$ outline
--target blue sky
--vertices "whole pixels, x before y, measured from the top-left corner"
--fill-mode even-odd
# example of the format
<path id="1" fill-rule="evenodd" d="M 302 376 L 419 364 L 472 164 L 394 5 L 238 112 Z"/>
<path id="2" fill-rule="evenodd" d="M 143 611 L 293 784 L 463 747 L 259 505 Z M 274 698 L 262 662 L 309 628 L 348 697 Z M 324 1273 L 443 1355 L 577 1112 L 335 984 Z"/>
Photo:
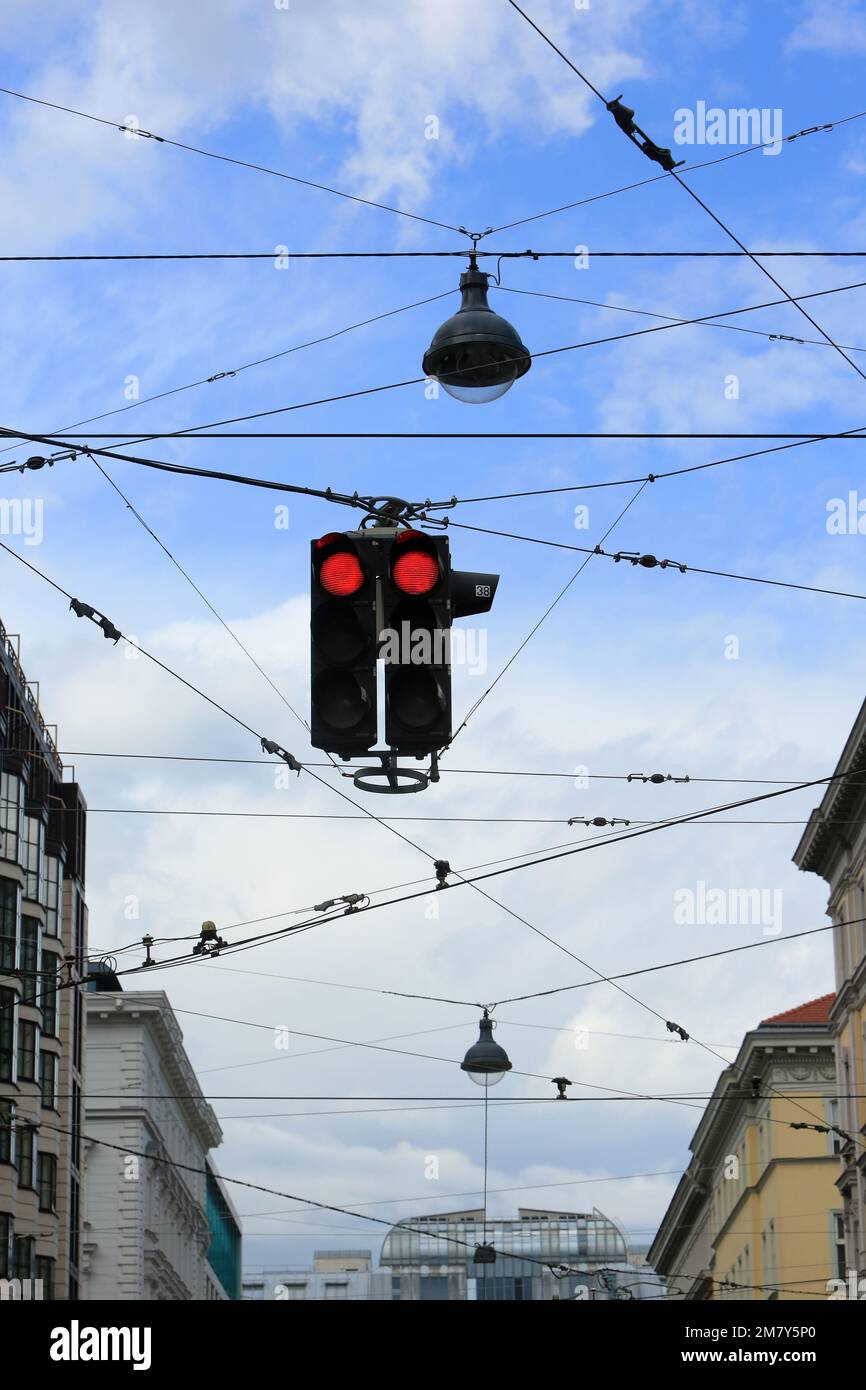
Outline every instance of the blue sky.
<path id="1" fill-rule="evenodd" d="M 454 225 L 497 226 L 657 173 L 505 0 L 370 5 L 160 4 L 0 8 L 3 86 L 326 183 Z M 863 694 L 858 602 L 593 560 L 459 738 L 453 766 L 802 778 L 830 773 Z M 121 406 L 130 375 L 144 396 L 171 389 L 456 287 L 462 261 L 411 258 L 359 261 L 3 265 L 3 423 L 38 433 Z M 5 253 L 463 249 L 465 237 L 1 96 L 0 240 Z M 866 425 L 866 384 L 830 349 L 696 326 L 543 358 L 505 398 L 485 408 L 426 398 L 421 385 L 289 413 L 251 426 L 302 431 L 830 431 Z M 259 950 L 239 962 L 160 977 L 175 1006 L 361 1040 L 455 1026 L 404 1046 L 459 1058 L 476 1032 L 472 1012 L 275 979 L 278 974 L 468 998 L 501 997 L 584 977 L 581 968 L 469 890 L 442 897 L 438 922 L 410 904 Z M 675 146 L 676 112 L 697 107 L 780 109 L 784 135 L 860 111 L 866 10 L 861 4 L 728 5 L 718 17 L 696 2 L 539 3 L 529 11 L 607 94 L 623 93 L 642 127 L 691 163 L 737 147 Z M 89 821 L 91 937 L 108 950 L 140 935 L 235 922 L 418 876 L 422 858 L 378 827 L 346 822 L 114 816 L 97 811 Z M 679 927 L 672 895 L 696 883 L 782 891 L 785 935 L 823 922 L 823 888 L 790 865 L 798 825 L 687 827 L 496 882 L 502 900 L 606 972 L 754 940 L 761 927 Z M 3 497 L 44 500 L 42 544 L 3 539 L 238 714 L 304 758 L 310 751 L 300 727 L 85 458 L 36 474 L 5 476 Z M 652 485 L 613 532 L 609 545 L 712 568 L 863 591 L 863 536 L 827 534 L 827 503 L 859 488 L 861 443 L 823 443 Z M 156 441 L 141 450 L 169 460 L 334 488 L 439 498 L 639 476 L 760 447 L 719 441 L 292 440 Z M 289 530 L 274 527 L 274 495 L 110 463 L 107 469 L 296 707 L 307 708 L 307 542 L 348 519 L 325 504 L 291 498 Z M 503 286 L 688 317 L 781 297 L 753 265 L 737 260 L 607 260 L 594 250 L 730 250 L 730 242 L 671 179 L 489 237 L 498 250 L 591 250 L 588 270 L 566 259 L 504 261 Z M 256 756 L 255 743 L 168 678 L 111 648 L 8 556 L 0 564 L 0 611 L 67 749 Z M 225 1121 L 224 1172 L 388 1216 L 468 1204 L 436 1196 L 479 1186 L 480 1113 L 431 1112 Z M 501 1195 L 497 1205 L 601 1206 L 645 1242 L 660 1216 L 676 1176 L 616 1183 L 601 1179 L 682 1168 L 695 1117 L 674 1106 L 610 1104 L 496 1116 L 491 1187 L 578 1181 L 586 1185 Z M 765 250 L 862 248 L 866 123 L 854 122 L 690 175 L 692 186 L 748 246 Z M 93 429 L 171 430 L 420 376 L 420 356 L 456 296 L 141 408 Z M 603 985 L 577 996 L 503 1009 L 500 1035 L 519 1069 L 632 1090 L 712 1088 L 715 1060 L 659 1036 L 651 1016 Z M 276 1062 L 266 1034 L 180 1015 L 192 1060 L 214 1094 L 462 1095 L 469 1086 L 442 1064 L 358 1050 Z M 759 1019 L 832 988 L 831 946 L 822 937 L 647 978 L 640 997 L 712 1042 L 734 1045 Z M 736 788 L 452 776 L 410 804 L 409 815 L 651 818 L 715 804 Z M 335 812 L 336 797 L 306 781 L 278 791 L 271 770 L 81 759 L 72 759 L 91 807 Z M 455 530 L 454 562 L 503 575 L 489 627 L 489 679 L 455 673 L 457 712 L 472 703 L 576 568 L 579 556 Z M 618 489 L 461 507 L 454 519 L 576 544 L 596 543 L 631 493 Z M 646 326 L 647 321 L 608 309 L 490 291 L 532 352 Z M 584 835 L 555 825 L 428 824 L 414 828 L 423 845 L 463 866 Z M 304 1262 L 329 1221 L 258 1216 L 248 1222 L 250 1263 Z M 772 260 L 771 270 L 791 293 L 866 280 L 861 260 Z M 865 349 L 862 289 L 811 301 L 809 310 L 837 341 Z M 792 306 L 779 306 L 729 321 L 768 333 L 818 337 Z M 815 799 L 809 792 L 754 809 L 754 818 L 805 820 Z M 340 1108 L 263 1103 L 251 1113 Z M 223 1117 L 247 1113 L 248 1101 L 213 1102 Z M 575 530 L 574 505 L 589 500 L 589 529 Z M 535 1094 L 540 1083 L 511 1078 L 510 1095 Z M 238 1204 L 245 1214 L 280 1209 L 265 1199 Z M 439 1184 L 423 1177 L 428 1155 L 440 1156 Z M 574 1029 L 591 1028 L 591 1048 L 575 1050 Z M 350 1243 L 377 1243 L 372 1225 Z"/>

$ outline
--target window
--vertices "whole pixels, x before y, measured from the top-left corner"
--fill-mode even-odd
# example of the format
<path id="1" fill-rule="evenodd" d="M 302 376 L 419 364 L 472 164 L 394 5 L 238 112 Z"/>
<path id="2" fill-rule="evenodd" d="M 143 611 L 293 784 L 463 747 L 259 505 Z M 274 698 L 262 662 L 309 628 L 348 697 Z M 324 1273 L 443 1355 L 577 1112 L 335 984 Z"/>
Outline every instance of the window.
<path id="1" fill-rule="evenodd" d="M 22 866 L 25 871 L 25 880 L 24 897 L 35 902 L 44 902 L 45 879 L 44 874 L 44 824 L 38 816 L 24 816 L 24 834 L 22 842 Z"/>
<path id="2" fill-rule="evenodd" d="M 56 1155 L 40 1152 L 38 1160 L 38 1178 L 39 1208 L 41 1212 L 56 1212 L 57 1166 Z"/>
<path id="3" fill-rule="evenodd" d="M 476 1295 L 477 1301 L 530 1301 L 532 1297 L 532 1281 L 530 1277 L 494 1276 L 477 1278 Z"/>
<path id="4" fill-rule="evenodd" d="M 34 1189 L 34 1181 L 35 1137 L 34 1127 L 22 1124 L 16 1130 L 17 1146 L 18 1187 L 23 1188 Z"/>
<path id="5" fill-rule="evenodd" d="M 57 1067 L 58 1059 L 55 1053 L 40 1049 L 40 1086 L 42 1107 L 48 1109 L 57 1109 Z"/>
<path id="6" fill-rule="evenodd" d="M 23 817 L 24 793 L 24 784 L 20 778 L 9 772 L 1 772 L 0 777 L 0 858 L 17 862 L 18 858 L 19 839 Z"/>
<path id="7" fill-rule="evenodd" d="M 23 989 L 22 999 L 24 1003 L 33 1004 L 37 1003 L 40 948 L 40 925 L 37 919 L 22 914 L 21 926 L 20 967 Z"/>
<path id="8" fill-rule="evenodd" d="M 46 934 L 53 937 L 60 937 L 60 917 L 62 898 L 62 862 L 58 857 L 46 855 L 45 860 L 45 878 Z"/>
<path id="9" fill-rule="evenodd" d="M 75 1301 L 78 1296 L 78 1268 L 80 1225 L 80 1192 L 78 1180 L 73 1176 L 70 1183 L 69 1196 L 69 1259 L 70 1265 L 69 1288 L 69 1299 Z"/>
<path id="10" fill-rule="evenodd" d="M 7 878 L 0 878 L 0 971 L 9 973 L 17 969 L 18 896 L 18 885 Z"/>
<path id="11" fill-rule="evenodd" d="M 13 1223 L 11 1215 L 0 1213 L 0 1278 L 9 1278 L 11 1269 L 11 1258 L 13 1234 Z"/>
<path id="12" fill-rule="evenodd" d="M 81 1087 L 75 1080 L 72 1088 L 71 1133 L 71 1161 L 76 1169 L 80 1169 L 81 1163 Z"/>
<path id="13" fill-rule="evenodd" d="M 81 991 L 76 989 L 73 993 L 73 1066 L 80 1072 L 82 1067 L 83 1021 L 83 996 Z"/>
<path id="14" fill-rule="evenodd" d="M 44 1035 L 52 1037 L 57 1036 L 58 1029 L 57 1008 L 58 999 L 57 988 L 57 978 L 59 958 L 51 953 L 43 953 L 40 998 L 39 1002 L 42 1012 Z"/>
<path id="15" fill-rule="evenodd" d="M 342 1281 L 338 1282 L 325 1282 L 325 1300 L 344 1299 L 348 1299 L 349 1294 L 348 1281 Z"/>
<path id="16" fill-rule="evenodd" d="M 837 1156 L 841 1153 L 843 1142 L 839 1134 L 834 1131 L 840 1126 L 839 1102 L 835 1099 L 825 1101 L 825 1106 L 827 1122 L 831 1127 L 829 1138 L 832 1153 Z"/>
<path id="17" fill-rule="evenodd" d="M 55 1297 L 55 1259 L 37 1255 L 35 1260 L 36 1272 L 36 1279 L 42 1281 L 42 1298 L 46 1301 L 53 1301 Z"/>
<path id="18" fill-rule="evenodd" d="M 13 1269 L 13 1219 L 4 1212 L 0 1212 L 0 1279 L 8 1279 Z"/>
<path id="19" fill-rule="evenodd" d="M 17 1001 L 17 992 L 7 988 L 0 988 L 0 1082 L 13 1082 L 15 1071 L 15 1042 L 16 1032 L 14 1008 Z"/>
<path id="20" fill-rule="evenodd" d="M 421 1275 L 420 1280 L 420 1297 L 421 1301 L 448 1300 L 448 1276 L 425 1276 Z"/>
<path id="21" fill-rule="evenodd" d="M 14 1130 L 15 1106 L 14 1101 L 7 1099 L 0 1099 L 0 1163 L 12 1164 L 14 1151 Z"/>
<path id="22" fill-rule="evenodd" d="M 844 1219 L 842 1213 L 833 1213 L 834 1227 L 834 1248 L 836 1275 L 839 1279 L 847 1280 Z"/>
<path id="23" fill-rule="evenodd" d="M 398 1276 L 392 1276 L 391 1283 L 391 1295 L 392 1299 L 399 1300 L 401 1297 L 401 1278 Z"/>
<path id="24" fill-rule="evenodd" d="M 20 1019 L 18 1037 L 18 1057 L 17 1082 L 35 1081 L 37 1077 L 38 1025 L 34 1022 Z"/>
<path id="25" fill-rule="evenodd" d="M 23 1237 L 15 1236 L 13 1244 L 13 1266 L 14 1272 L 13 1277 L 20 1280 L 32 1280 L 33 1274 L 35 1237 Z"/>

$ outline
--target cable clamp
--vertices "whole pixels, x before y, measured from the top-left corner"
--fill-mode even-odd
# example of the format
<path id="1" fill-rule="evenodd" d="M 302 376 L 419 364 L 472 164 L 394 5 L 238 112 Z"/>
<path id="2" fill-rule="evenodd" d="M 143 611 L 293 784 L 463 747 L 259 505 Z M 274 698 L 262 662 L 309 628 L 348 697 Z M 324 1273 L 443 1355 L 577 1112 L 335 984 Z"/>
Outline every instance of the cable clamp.
<path id="1" fill-rule="evenodd" d="M 434 869 L 437 880 L 437 890 L 446 888 L 450 886 L 447 882 L 448 875 L 452 872 L 451 867 L 448 861 L 443 859 L 434 860 Z"/>
<path id="2" fill-rule="evenodd" d="M 576 816 L 569 819 L 567 823 L 570 826 L 577 824 L 582 824 L 587 827 L 591 826 L 596 827 L 614 826 L 617 824 L 628 826 L 632 823 L 627 819 L 614 817 L 609 819 L 601 816 L 590 818 Z"/>
<path id="3" fill-rule="evenodd" d="M 302 764 L 290 753 L 274 741 L 266 738 L 261 738 L 261 744 L 262 750 L 267 753 L 281 758 L 289 767 L 299 775 L 302 770 Z"/>
<path id="4" fill-rule="evenodd" d="M 367 905 L 370 900 L 368 895 L 363 893 L 352 893 L 338 896 L 315 905 L 312 911 L 319 912 L 325 912 L 341 904 L 346 904 L 344 915 L 356 912 L 363 906 Z"/>
<path id="5" fill-rule="evenodd" d="M 85 617 L 102 629 L 105 638 L 112 641 L 116 644 L 123 636 L 122 632 L 114 626 L 108 618 L 90 605 L 76 599 L 72 597 L 69 607 L 79 617 Z"/>
<path id="6" fill-rule="evenodd" d="M 141 138 L 152 139 L 161 143 L 165 142 L 166 138 L 136 126 L 124 125 L 118 125 L 117 128 L 122 134 L 128 135 L 133 135 Z"/>
<path id="7" fill-rule="evenodd" d="M 623 133 L 651 160 L 659 164 L 667 172 L 671 172 L 686 161 L 675 161 L 669 148 L 658 146 L 634 121 L 634 110 L 625 106 L 622 101 L 620 96 L 606 103 L 606 107 Z"/>
<path id="8" fill-rule="evenodd" d="M 791 142 L 799 138 L 822 131 L 829 131 L 834 129 L 834 123 L 827 123 L 829 124 L 817 125 L 803 129 L 784 138 L 786 142 Z"/>
<path id="9" fill-rule="evenodd" d="M 681 777 L 677 777 L 671 774 L 654 773 L 649 775 L 640 773 L 642 774 L 628 774 L 626 778 L 627 782 L 635 781 L 639 780 L 645 783 L 661 784 L 665 782 L 687 783 L 691 780 L 688 775 Z"/>

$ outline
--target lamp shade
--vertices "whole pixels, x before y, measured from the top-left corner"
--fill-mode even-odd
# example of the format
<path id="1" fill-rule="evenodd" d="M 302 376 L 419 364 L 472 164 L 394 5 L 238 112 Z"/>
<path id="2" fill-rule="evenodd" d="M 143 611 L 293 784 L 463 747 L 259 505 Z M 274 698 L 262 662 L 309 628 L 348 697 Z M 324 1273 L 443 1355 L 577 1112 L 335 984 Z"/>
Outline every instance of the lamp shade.
<path id="1" fill-rule="evenodd" d="M 527 372 L 531 364 L 531 357 L 515 328 L 505 319 L 490 309 L 487 299 L 488 275 L 478 269 L 473 259 L 469 269 L 460 278 L 461 306 L 435 333 L 421 364 L 425 375 L 437 379 L 451 396 L 466 403 L 487 403 L 503 395 L 518 378 Z"/>
<path id="2" fill-rule="evenodd" d="M 493 1041 L 493 1022 L 486 1013 L 480 1022 L 479 1040 L 469 1048 L 460 1066 L 477 1085 L 488 1087 L 497 1084 L 512 1067 L 510 1060 L 505 1049 Z"/>

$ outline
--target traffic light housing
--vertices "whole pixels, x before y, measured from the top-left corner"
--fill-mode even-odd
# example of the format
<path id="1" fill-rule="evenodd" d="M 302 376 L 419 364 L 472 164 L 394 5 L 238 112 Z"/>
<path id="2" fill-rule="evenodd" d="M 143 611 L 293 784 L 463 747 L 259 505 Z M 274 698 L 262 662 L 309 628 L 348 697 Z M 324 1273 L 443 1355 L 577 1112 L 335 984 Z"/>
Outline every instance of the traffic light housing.
<path id="1" fill-rule="evenodd" d="M 452 715 L 450 656 L 450 628 L 451 624 L 449 544 L 447 538 L 409 529 L 395 532 L 382 572 L 383 622 L 380 632 L 380 650 L 384 663 L 385 717 L 385 740 L 389 747 L 419 756 L 442 749 L 450 740 Z"/>
<path id="2" fill-rule="evenodd" d="M 385 742 L 393 752 L 420 758 L 444 749 L 452 738 L 451 626 L 454 619 L 490 611 L 500 576 L 452 570 L 447 536 L 389 526 L 374 526 L 353 533 L 330 533 L 311 543 L 311 741 L 314 746 L 347 758 L 368 752 L 378 741 L 377 661 L 383 661 Z"/>
<path id="3" fill-rule="evenodd" d="M 347 758 L 370 750 L 377 741 L 377 686 L 376 565 L 369 541 L 333 531 L 311 543 L 311 745 Z"/>

